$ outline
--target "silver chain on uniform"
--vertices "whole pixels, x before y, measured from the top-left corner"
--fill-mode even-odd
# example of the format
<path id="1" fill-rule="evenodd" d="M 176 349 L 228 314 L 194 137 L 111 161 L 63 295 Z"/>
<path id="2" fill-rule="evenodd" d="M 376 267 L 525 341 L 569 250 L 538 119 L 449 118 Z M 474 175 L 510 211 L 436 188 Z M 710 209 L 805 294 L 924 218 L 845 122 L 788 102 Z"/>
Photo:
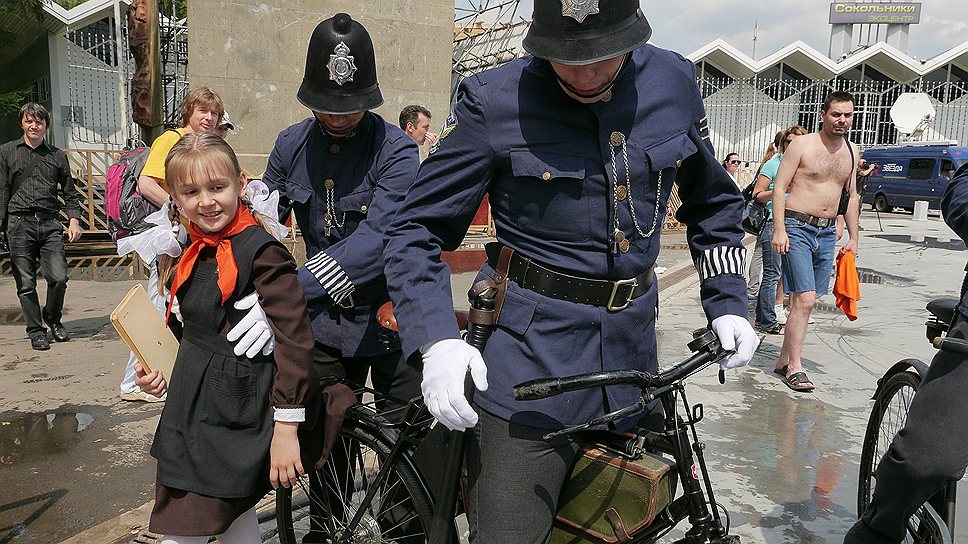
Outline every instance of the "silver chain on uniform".
<path id="1" fill-rule="evenodd" d="M 632 196 L 632 187 L 630 172 L 629 157 L 627 149 L 627 143 L 624 134 L 616 131 L 621 140 L 621 145 L 625 166 L 625 179 L 631 217 L 636 230 L 642 238 L 650 238 L 654 233 L 657 226 L 662 188 L 662 173 L 660 169 L 657 185 L 654 216 L 651 228 L 647 233 L 642 230 L 638 222 L 634 207 L 634 200 Z M 622 232 L 619 226 L 619 220 L 617 212 L 619 199 L 618 194 L 619 178 L 616 160 L 615 145 L 610 145 L 611 157 L 611 163 L 613 175 L 613 220 L 614 228 L 617 233 Z"/>
<path id="2" fill-rule="evenodd" d="M 327 237 L 331 234 L 331 230 L 334 223 L 337 228 L 344 228 L 346 217 L 346 211 L 342 215 L 342 221 L 336 221 L 333 212 L 335 208 L 334 203 L 334 188 L 334 184 L 328 181 L 326 184 L 326 211 L 324 215 L 325 226 L 324 227 L 324 233 Z"/>

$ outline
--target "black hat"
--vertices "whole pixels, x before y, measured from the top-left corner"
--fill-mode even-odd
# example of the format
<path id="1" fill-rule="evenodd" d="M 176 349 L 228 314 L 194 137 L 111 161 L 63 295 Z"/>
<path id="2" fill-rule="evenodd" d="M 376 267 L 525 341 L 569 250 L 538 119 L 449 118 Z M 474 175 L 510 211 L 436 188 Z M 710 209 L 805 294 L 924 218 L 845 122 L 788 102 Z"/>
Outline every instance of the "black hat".
<path id="1" fill-rule="evenodd" d="M 648 41 L 653 31 L 639 7 L 639 0 L 535 0 L 534 5 L 533 21 L 523 42 L 524 47 L 530 54 L 543 59 L 569 65 L 588 64 L 615 57 L 632 51 Z"/>
<path id="2" fill-rule="evenodd" d="M 379 107 L 384 101 L 378 84 L 373 44 L 367 30 L 347 14 L 339 13 L 333 17 L 318 24 L 309 41 L 304 77 L 296 97 L 303 105 L 316 112 L 331 114 L 350 114 Z"/>

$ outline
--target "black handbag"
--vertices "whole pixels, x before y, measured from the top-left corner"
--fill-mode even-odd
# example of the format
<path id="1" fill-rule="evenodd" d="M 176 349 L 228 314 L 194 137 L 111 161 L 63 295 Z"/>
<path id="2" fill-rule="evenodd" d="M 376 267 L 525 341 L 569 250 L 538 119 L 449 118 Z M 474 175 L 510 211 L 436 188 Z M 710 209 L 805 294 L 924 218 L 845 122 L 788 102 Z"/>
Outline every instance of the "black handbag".
<path id="1" fill-rule="evenodd" d="M 742 220 L 742 227 L 748 233 L 754 235 L 759 236 L 763 230 L 768 219 L 767 204 L 758 202 L 754 199 L 750 199 L 746 204 L 743 211 Z"/>
<path id="2" fill-rule="evenodd" d="M 838 206 L 837 215 L 845 215 L 848 208 L 850 195 L 849 191 L 845 187 L 842 192 Z M 856 177 L 855 164 L 855 159 L 852 146 L 846 136 L 844 136 L 851 160 L 851 164 L 850 177 Z M 845 186 L 849 187 L 850 176 Z"/>

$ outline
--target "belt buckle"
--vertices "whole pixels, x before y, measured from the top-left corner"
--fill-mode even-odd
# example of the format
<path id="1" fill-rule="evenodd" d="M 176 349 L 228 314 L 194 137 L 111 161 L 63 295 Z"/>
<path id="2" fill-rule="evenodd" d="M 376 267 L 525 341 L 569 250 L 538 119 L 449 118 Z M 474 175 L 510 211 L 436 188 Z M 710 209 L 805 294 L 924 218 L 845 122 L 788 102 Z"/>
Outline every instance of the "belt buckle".
<path id="1" fill-rule="evenodd" d="M 618 280 L 614 282 L 606 307 L 608 311 L 619 311 L 625 309 L 630 305 L 635 288 L 638 286 L 638 282 L 636 278 L 630 278 L 632 279 Z M 624 301 L 617 305 L 615 301 L 620 288 L 624 287 L 628 286 L 627 296 L 624 297 Z"/>
<path id="2" fill-rule="evenodd" d="M 352 309 L 355 305 L 353 298 L 352 293 L 351 293 L 339 301 L 338 304 L 341 307 L 345 309 Z"/>

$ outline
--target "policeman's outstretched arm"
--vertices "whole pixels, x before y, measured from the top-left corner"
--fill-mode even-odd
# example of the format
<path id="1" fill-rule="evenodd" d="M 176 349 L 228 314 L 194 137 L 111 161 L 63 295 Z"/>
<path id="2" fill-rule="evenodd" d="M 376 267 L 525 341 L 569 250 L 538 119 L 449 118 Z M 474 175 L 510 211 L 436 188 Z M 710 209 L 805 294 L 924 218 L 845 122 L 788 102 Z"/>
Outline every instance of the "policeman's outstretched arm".
<path id="1" fill-rule="evenodd" d="M 703 307 L 712 328 L 719 338 L 724 348 L 735 352 L 722 364 L 723 369 L 747 365 L 760 342 L 747 318 L 746 283 L 743 272 L 746 251 L 743 244 L 744 232 L 741 227 L 743 199 L 736 185 L 721 166 L 709 141 L 708 119 L 697 87 L 692 94 L 694 117 L 689 136 L 697 151 L 685 158 L 677 174 L 682 204 L 677 212 L 677 218 L 687 226 L 687 240 L 701 280 L 700 293 Z"/>
<path id="2" fill-rule="evenodd" d="M 444 339 L 420 349 L 424 366 L 421 389 L 425 404 L 432 415 L 450 430 L 462 431 L 475 426 L 479 416 L 469 404 L 465 395 L 465 378 L 469 369 L 475 388 L 482 391 L 488 389 L 487 376 L 487 368 L 479 351 L 461 339 Z"/>
<path id="3" fill-rule="evenodd" d="M 250 309 L 245 317 L 228 332 L 227 337 L 228 342 L 235 342 L 234 353 L 238 356 L 244 355 L 250 358 L 255 357 L 260 351 L 266 356 L 274 350 L 275 340 L 273 331 L 269 324 L 268 319 L 258 300 L 258 294 L 254 292 L 233 304 L 235 308 L 241 310 Z"/>

